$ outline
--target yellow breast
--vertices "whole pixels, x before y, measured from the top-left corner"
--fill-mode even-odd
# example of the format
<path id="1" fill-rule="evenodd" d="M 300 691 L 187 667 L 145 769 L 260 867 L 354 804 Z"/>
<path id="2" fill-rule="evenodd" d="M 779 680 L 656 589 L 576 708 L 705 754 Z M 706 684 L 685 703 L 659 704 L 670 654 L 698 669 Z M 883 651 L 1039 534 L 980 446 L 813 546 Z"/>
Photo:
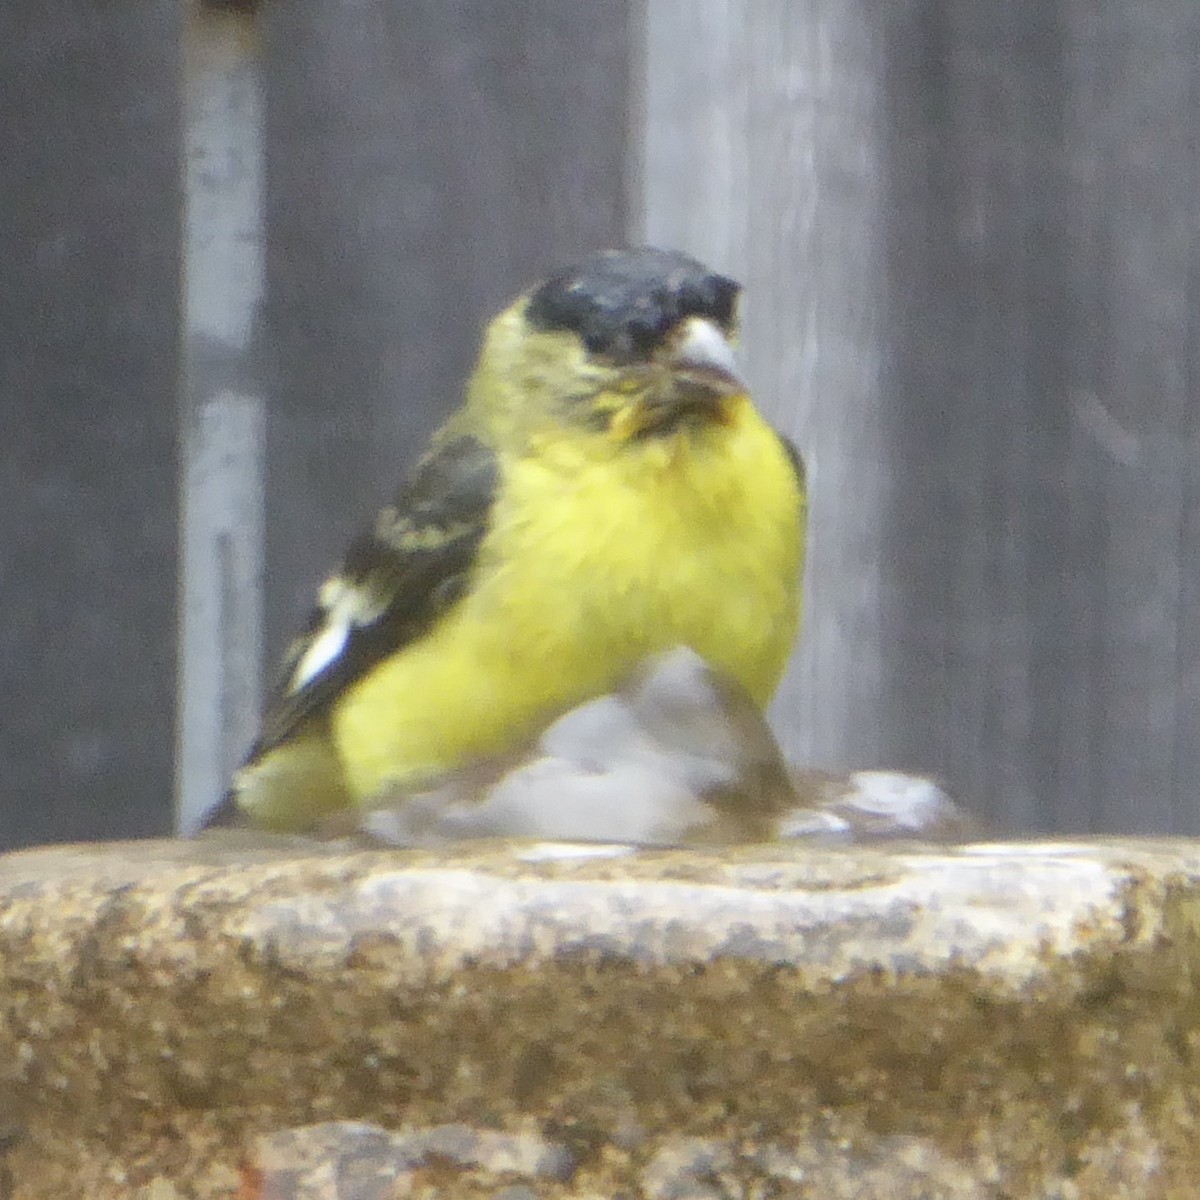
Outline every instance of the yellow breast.
<path id="1" fill-rule="evenodd" d="M 647 655 L 684 643 L 736 678 L 765 706 L 778 683 L 798 627 L 804 536 L 804 496 L 783 446 L 747 400 L 732 407 L 729 422 L 612 447 L 598 454 L 596 437 L 557 438 L 523 458 L 500 463 L 503 482 L 468 594 L 433 630 L 362 677 L 333 707 L 333 731 L 351 790 L 361 801 L 391 782 L 410 782 L 517 743 L 550 715 L 612 687 Z"/>

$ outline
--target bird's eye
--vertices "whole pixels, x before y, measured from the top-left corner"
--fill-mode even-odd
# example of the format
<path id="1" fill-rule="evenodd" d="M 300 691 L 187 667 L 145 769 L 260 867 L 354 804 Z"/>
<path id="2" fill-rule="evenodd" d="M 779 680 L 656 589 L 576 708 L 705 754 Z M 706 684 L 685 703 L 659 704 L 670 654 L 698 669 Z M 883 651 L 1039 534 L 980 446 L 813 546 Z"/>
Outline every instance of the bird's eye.
<path id="1" fill-rule="evenodd" d="M 629 322 L 626 328 L 626 336 L 632 357 L 637 358 L 647 358 L 662 341 L 666 333 L 667 321 L 662 317 L 653 317 L 648 315 L 635 318 Z"/>

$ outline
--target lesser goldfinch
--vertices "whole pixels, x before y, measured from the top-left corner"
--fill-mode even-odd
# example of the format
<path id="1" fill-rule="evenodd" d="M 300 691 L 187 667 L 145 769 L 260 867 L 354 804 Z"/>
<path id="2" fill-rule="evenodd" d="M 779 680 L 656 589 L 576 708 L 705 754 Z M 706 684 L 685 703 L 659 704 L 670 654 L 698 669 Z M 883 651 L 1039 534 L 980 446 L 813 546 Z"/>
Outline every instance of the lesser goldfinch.
<path id="1" fill-rule="evenodd" d="M 733 356 L 739 284 L 680 253 L 642 248 L 594 254 L 523 294 L 490 324 L 462 406 L 437 433 L 412 474 L 319 590 L 317 607 L 287 655 L 258 739 L 212 824 L 238 821 L 285 832 L 311 829 L 333 810 L 415 784 L 521 741 L 569 706 L 609 691 L 647 656 L 680 645 L 689 646 L 765 706 L 777 686 L 797 630 L 805 539 L 806 494 L 801 456 L 756 412 Z"/>

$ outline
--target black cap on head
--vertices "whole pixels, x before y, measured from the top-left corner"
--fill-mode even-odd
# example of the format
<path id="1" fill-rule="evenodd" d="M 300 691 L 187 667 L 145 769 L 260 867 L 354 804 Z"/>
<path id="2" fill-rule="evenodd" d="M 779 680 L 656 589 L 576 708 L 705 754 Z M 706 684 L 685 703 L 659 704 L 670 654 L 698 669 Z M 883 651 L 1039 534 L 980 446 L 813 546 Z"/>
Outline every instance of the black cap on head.
<path id="1" fill-rule="evenodd" d="M 621 363 L 647 359 L 679 321 L 692 315 L 710 319 L 728 332 L 732 326 L 739 285 L 733 280 L 712 272 L 697 261 L 679 253 L 646 247 L 622 251 L 605 251 L 579 262 L 538 287 L 530 296 L 526 317 L 536 328 L 577 332 L 591 353 L 604 354 Z"/>

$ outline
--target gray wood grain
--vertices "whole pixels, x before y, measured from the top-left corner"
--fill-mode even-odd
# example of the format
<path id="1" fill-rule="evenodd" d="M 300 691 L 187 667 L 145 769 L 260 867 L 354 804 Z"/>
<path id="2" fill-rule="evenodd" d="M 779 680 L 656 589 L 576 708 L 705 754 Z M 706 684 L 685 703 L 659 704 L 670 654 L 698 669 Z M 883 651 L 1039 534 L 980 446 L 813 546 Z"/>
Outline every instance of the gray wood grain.
<path id="1" fill-rule="evenodd" d="M 1198 709 L 1180 700 L 1195 672 L 1197 610 L 1189 583 L 1195 560 L 1196 416 L 1188 371 L 1194 347 L 1193 238 L 1198 183 L 1192 135 L 1197 15 L 1192 5 L 1163 3 L 1137 6 L 952 5 L 915 25 L 892 24 L 889 111 L 902 191 L 890 209 L 894 281 L 907 289 L 890 376 L 894 439 L 904 464 L 888 539 L 899 547 L 936 546 L 931 565 L 907 554 L 891 616 L 895 677 L 884 697 L 897 758 L 906 765 L 931 764 L 1007 826 L 1025 829 L 1197 830 L 1200 819 L 1186 762 Z M 902 694 L 924 698 L 915 715 L 897 703 Z"/>
<path id="2" fill-rule="evenodd" d="M 164 833 L 170 825 L 176 546 L 176 439 L 179 123 L 174 51 L 180 14 L 173 0 L 83 6 L 58 0 L 14 0 L 0 7 L 0 425 L 4 441 L 0 473 L 0 696 L 0 847 L 55 839 Z"/>
<path id="3" fill-rule="evenodd" d="M 1095 640 L 1084 690 L 1092 699 L 1097 803 L 1096 826 L 1200 832 L 1200 802 L 1195 792 L 1200 616 L 1196 586 L 1200 445 L 1200 410 L 1197 406 L 1197 230 L 1200 219 L 1200 171 L 1195 129 L 1200 86 L 1200 10 L 1187 2 L 1090 6 L 1080 1 L 1067 7 L 1069 106 L 1066 114 L 1067 230 L 1082 313 L 1073 341 L 1071 396 L 1073 474 L 1089 487 L 1084 499 L 1096 505 L 1094 550 L 1103 566 L 1091 576 Z"/>
<path id="4" fill-rule="evenodd" d="M 1195 398 L 1197 170 L 1195 137 L 1200 11 L 1185 0 L 1156 0 L 1146 5 L 952 2 L 704 4 L 651 4 L 642 77 L 648 154 L 639 177 L 649 235 L 724 259 L 749 284 L 745 353 L 762 402 L 797 438 L 812 463 L 813 517 L 809 614 L 799 653 L 774 714 L 789 751 L 824 765 L 887 765 L 934 772 L 1003 828 L 1198 831 L 1196 723 L 1200 713 L 1200 616 L 1196 580 L 1198 421 Z"/>
<path id="5" fill-rule="evenodd" d="M 264 91 L 256 12 L 194 1 L 189 7 L 184 37 L 184 374 L 180 420 L 182 462 L 177 779 L 177 825 L 191 833 L 224 790 L 257 732 L 263 687 L 264 429 L 267 402 L 255 340 L 264 295 Z"/>

